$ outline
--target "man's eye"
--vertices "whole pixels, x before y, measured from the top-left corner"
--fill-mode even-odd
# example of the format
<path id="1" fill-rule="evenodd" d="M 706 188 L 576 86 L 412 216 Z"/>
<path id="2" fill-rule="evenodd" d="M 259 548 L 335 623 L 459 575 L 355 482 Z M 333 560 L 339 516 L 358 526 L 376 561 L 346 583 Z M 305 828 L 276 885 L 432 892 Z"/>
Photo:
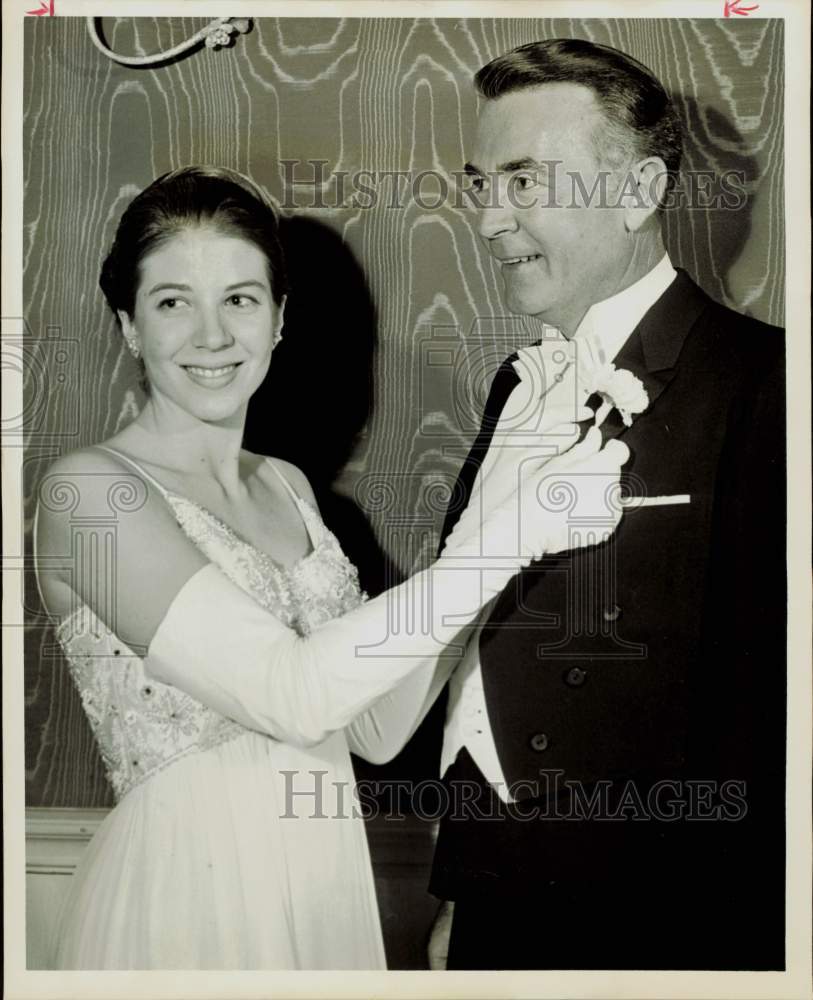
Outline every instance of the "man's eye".
<path id="1" fill-rule="evenodd" d="M 250 296 L 241 294 L 233 294 L 226 300 L 229 304 L 239 308 L 244 308 L 256 304 L 257 300 Z"/>
<path id="2" fill-rule="evenodd" d="M 470 189 L 479 192 L 483 191 L 485 186 L 485 177 L 478 175 L 469 175 L 469 183 Z"/>
<path id="3" fill-rule="evenodd" d="M 528 173 L 514 175 L 514 184 L 521 190 L 527 190 L 537 184 L 539 180 L 538 176 L 536 174 Z"/>
<path id="4" fill-rule="evenodd" d="M 158 309 L 163 309 L 169 311 L 177 309 L 181 305 L 184 303 L 179 298 L 173 297 L 168 297 L 161 300 L 158 305 Z"/>

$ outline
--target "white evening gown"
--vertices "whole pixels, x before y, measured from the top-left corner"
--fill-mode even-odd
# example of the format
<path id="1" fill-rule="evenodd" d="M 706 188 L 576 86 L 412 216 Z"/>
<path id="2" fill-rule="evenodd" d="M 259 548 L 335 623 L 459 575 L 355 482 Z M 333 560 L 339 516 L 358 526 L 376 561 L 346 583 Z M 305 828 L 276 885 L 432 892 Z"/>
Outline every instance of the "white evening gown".
<path id="1" fill-rule="evenodd" d="M 178 689 L 147 678 L 142 661 L 84 605 L 59 624 L 58 634 L 118 801 L 93 838 L 72 881 L 53 945 L 54 967 L 69 969 L 382 969 L 385 959 L 365 829 L 353 799 L 354 777 L 347 744 L 362 754 L 380 734 L 379 720 L 366 718 L 307 750 L 285 744 L 233 722 Z M 292 492 L 311 536 L 312 552 L 288 571 L 249 544 L 204 508 L 164 489 L 140 470 L 166 497 L 185 533 L 229 578 L 285 624 L 303 634 L 361 604 L 357 573 L 315 511 Z"/>

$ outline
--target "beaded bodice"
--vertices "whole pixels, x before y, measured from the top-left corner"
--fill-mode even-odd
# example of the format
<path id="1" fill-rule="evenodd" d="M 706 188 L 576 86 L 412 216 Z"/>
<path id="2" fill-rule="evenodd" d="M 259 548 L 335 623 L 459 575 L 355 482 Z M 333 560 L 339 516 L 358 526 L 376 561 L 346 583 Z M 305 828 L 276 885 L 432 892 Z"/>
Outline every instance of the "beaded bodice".
<path id="1" fill-rule="evenodd" d="M 246 729 L 172 686 L 162 684 L 147 677 L 142 659 L 124 644 L 85 604 L 61 622 L 56 631 L 96 740 L 117 799 L 151 775 L 189 753 L 207 750 L 245 733 Z M 182 529 L 207 558 L 279 620 L 302 635 L 357 606 L 363 600 L 356 571 L 314 509 L 303 499 L 296 500 L 311 537 L 312 551 L 290 568 L 282 567 L 268 555 L 255 548 L 209 511 L 188 499 L 169 493 L 164 493 Z M 239 628 L 239 623 L 223 623 L 223 628 Z"/>

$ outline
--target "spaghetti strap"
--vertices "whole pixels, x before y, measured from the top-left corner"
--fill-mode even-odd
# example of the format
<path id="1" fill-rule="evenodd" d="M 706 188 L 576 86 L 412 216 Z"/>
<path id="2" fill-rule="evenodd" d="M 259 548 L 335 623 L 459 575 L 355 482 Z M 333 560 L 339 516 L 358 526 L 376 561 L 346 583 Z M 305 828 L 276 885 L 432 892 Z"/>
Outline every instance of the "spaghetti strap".
<path id="1" fill-rule="evenodd" d="M 105 451 L 115 456 L 133 468 L 151 484 L 155 487 L 166 500 L 170 492 L 154 477 L 150 474 L 137 462 L 133 459 L 119 451 L 108 446 L 102 445 L 95 445 L 97 449 Z"/>
<path id="2" fill-rule="evenodd" d="M 265 460 L 272 469 L 277 478 L 281 481 L 292 500 L 302 519 L 312 547 L 315 550 L 324 538 L 324 525 L 318 513 L 309 502 L 299 495 L 271 458 L 266 455 Z"/>
<path id="3" fill-rule="evenodd" d="M 195 501 L 166 488 L 140 465 L 137 461 L 117 450 L 105 445 L 95 445 L 98 449 L 109 452 L 134 469 L 159 491 L 176 518 L 180 519 L 175 502 L 180 501 L 190 504 L 224 524 L 228 530 L 241 538 L 240 534 L 206 508 Z M 309 539 L 313 550 L 319 545 L 323 537 L 322 522 L 311 506 L 299 496 L 293 487 L 271 458 L 265 455 L 265 461 L 283 485 L 303 521 Z"/>
<path id="4" fill-rule="evenodd" d="M 284 475 L 277 467 L 274 461 L 269 456 L 265 456 L 265 461 L 272 469 L 277 477 L 283 484 L 287 492 L 297 505 L 298 505 L 302 498 L 297 493 Z"/>

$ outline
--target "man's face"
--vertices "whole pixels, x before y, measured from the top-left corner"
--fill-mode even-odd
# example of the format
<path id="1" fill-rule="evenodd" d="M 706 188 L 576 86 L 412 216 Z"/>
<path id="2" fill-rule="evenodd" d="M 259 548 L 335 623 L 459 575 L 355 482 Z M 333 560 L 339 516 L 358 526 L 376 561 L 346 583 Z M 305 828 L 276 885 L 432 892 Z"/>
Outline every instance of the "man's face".
<path id="1" fill-rule="evenodd" d="M 604 118 L 590 89 L 574 83 L 548 83 L 483 102 L 471 164 L 466 167 L 477 190 L 478 229 L 490 252 L 498 262 L 505 286 L 506 305 L 514 312 L 537 316 L 571 336 L 588 307 L 618 291 L 632 254 L 632 240 L 624 225 L 623 210 L 606 206 L 599 186 L 590 197 L 604 167 L 597 158 L 594 136 L 599 134 Z M 605 189 L 614 205 L 615 178 L 605 179 Z"/>

